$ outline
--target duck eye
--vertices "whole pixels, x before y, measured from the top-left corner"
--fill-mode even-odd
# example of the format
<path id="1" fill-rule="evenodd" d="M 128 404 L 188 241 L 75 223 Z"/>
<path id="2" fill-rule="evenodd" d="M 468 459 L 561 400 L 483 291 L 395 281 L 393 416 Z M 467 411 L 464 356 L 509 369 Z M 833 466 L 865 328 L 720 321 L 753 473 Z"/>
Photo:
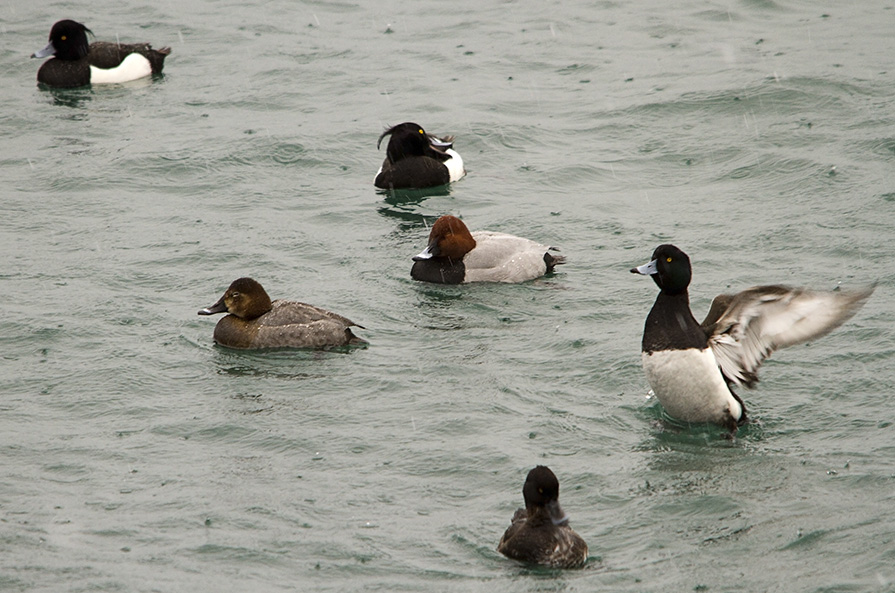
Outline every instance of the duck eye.
<path id="1" fill-rule="evenodd" d="M 67 40 L 67 36 L 64 35 L 60 37 L 61 41 L 65 41 Z"/>
<path id="2" fill-rule="evenodd" d="M 418 131 L 421 135 L 424 134 L 424 131 L 421 129 L 418 130 Z"/>
<path id="3" fill-rule="evenodd" d="M 673 258 L 671 257 L 667 257 L 666 259 L 667 263 L 671 263 Z"/>

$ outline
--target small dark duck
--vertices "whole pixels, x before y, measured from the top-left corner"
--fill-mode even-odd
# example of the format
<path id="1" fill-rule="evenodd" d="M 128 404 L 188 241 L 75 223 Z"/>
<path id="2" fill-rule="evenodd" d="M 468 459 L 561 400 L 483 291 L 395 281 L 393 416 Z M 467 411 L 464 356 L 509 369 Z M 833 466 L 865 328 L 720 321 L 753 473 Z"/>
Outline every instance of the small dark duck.
<path id="1" fill-rule="evenodd" d="M 757 373 L 761 363 L 777 349 L 802 343 L 825 335 L 851 318 L 872 294 L 873 286 L 856 291 L 816 291 L 777 285 L 757 286 L 733 295 L 720 295 L 715 298 L 705 319 L 700 325 L 690 311 L 688 291 L 692 273 L 689 257 L 675 245 L 665 244 L 658 247 L 647 264 L 631 269 L 632 273 L 651 276 L 661 290 L 646 320 L 642 343 L 642 365 L 651 388 L 669 415 L 684 422 L 719 424 L 729 429 L 732 436 L 747 419 L 744 401 L 731 389 L 735 384 L 752 388 L 758 381 Z"/>
<path id="2" fill-rule="evenodd" d="M 559 484 L 555 475 L 548 467 L 539 465 L 530 471 L 523 486 L 523 493 L 525 508 L 518 509 L 513 516 L 510 526 L 503 535 L 497 548 L 498 552 L 510 558 L 524 562 L 556 568 L 580 568 L 586 563 L 588 552 L 587 544 L 569 525 L 569 518 L 562 510 L 558 501 L 559 491 Z"/>
<path id="3" fill-rule="evenodd" d="M 52 87 L 63 88 L 78 87 L 90 84 L 127 82 L 162 72 L 165 58 L 172 52 L 168 46 L 155 51 L 148 43 L 126 44 L 107 42 L 88 43 L 87 33 L 93 33 L 84 25 L 72 20 L 61 20 L 54 24 L 50 33 L 48 46 L 32 54 L 32 58 L 53 57 L 42 65 L 37 74 L 38 82 Z"/>
<path id="4" fill-rule="evenodd" d="M 220 313 L 229 313 L 218 322 L 214 331 L 214 341 L 222 346 L 241 349 L 297 348 L 324 348 L 367 343 L 352 333 L 350 327 L 363 327 L 342 316 L 308 304 L 294 301 L 278 300 L 272 301 L 260 283 L 251 278 L 239 278 L 232 283 L 218 302 L 197 312 L 200 316 Z"/>
<path id="5" fill-rule="evenodd" d="M 386 150 L 386 157 L 374 180 L 376 188 L 393 190 L 400 189 L 420 189 L 441 186 L 460 179 L 465 175 L 465 171 L 462 157 L 453 148 L 453 136 L 439 138 L 426 133 L 424 129 L 416 123 L 406 122 L 384 130 L 377 143 L 378 150 L 385 135 L 391 135 Z"/>

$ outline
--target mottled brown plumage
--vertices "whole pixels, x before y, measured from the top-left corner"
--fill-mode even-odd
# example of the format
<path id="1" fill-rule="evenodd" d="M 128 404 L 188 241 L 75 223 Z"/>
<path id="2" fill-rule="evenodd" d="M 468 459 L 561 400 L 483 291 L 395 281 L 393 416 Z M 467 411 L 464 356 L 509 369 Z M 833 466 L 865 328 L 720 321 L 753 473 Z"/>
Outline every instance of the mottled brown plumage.
<path id="1" fill-rule="evenodd" d="M 497 550 L 507 557 L 529 563 L 556 568 L 578 568 L 586 564 L 588 553 L 587 543 L 568 525 L 568 519 L 558 503 L 559 483 L 552 471 L 545 466 L 537 466 L 528 473 L 523 489 L 523 496 L 527 507 L 518 509 L 514 514 L 510 526 L 501 538 Z"/>

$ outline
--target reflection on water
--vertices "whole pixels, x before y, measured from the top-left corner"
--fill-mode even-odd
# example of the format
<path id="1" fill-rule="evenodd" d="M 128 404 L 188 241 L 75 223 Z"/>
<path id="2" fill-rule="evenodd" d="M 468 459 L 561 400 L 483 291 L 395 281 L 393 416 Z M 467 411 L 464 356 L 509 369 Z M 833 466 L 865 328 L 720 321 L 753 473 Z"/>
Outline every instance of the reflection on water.
<path id="1" fill-rule="evenodd" d="M 39 88 L 48 92 L 53 102 L 56 106 L 73 108 L 82 108 L 93 99 L 93 92 L 90 86 L 71 89 L 64 89 L 49 87 L 43 84 L 38 84 Z M 86 114 L 78 114 L 82 117 Z"/>
<path id="2" fill-rule="evenodd" d="M 730 438 L 729 432 L 723 427 L 710 423 L 687 423 L 672 417 L 667 413 L 655 397 L 650 397 L 652 405 L 642 407 L 638 411 L 650 425 L 652 429 L 648 437 L 634 449 L 641 451 L 687 451 L 692 449 L 742 447 L 749 443 L 760 442 L 765 434 L 759 419 L 751 418 L 749 422 L 739 428 L 734 438 Z"/>
<path id="3" fill-rule="evenodd" d="M 403 190 L 377 190 L 377 193 L 384 196 L 383 200 L 387 206 L 378 207 L 378 212 L 383 216 L 400 220 L 399 229 L 404 230 L 414 229 L 422 226 L 427 228 L 438 217 L 421 214 L 417 207 L 421 205 L 426 198 L 449 196 L 452 192 L 450 184 L 431 188 Z"/>
<path id="4" fill-rule="evenodd" d="M 248 377 L 271 378 L 283 380 L 299 380 L 324 378 L 326 373 L 315 373 L 307 372 L 309 362 L 312 365 L 321 363 L 333 357 L 350 354 L 354 350 L 366 348 L 368 344 L 357 345 L 341 346 L 324 349 L 308 349 L 284 348 L 257 350 L 241 350 L 228 348 L 217 345 L 212 346 L 216 355 L 214 359 L 218 374 L 237 377 Z M 295 370 L 302 368 L 304 372 Z"/>

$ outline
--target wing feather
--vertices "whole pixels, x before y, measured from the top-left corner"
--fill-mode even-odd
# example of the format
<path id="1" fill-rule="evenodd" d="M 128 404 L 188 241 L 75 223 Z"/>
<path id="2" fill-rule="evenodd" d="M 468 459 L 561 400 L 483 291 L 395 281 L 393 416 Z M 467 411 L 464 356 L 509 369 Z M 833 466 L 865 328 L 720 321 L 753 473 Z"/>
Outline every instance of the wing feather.
<path id="1" fill-rule="evenodd" d="M 709 343 L 725 377 L 732 383 L 752 387 L 758 381 L 757 372 L 761 364 L 775 350 L 805 342 L 825 335 L 852 317 L 861 307 L 874 290 L 873 286 L 857 291 L 818 291 L 774 285 L 753 287 L 735 295 L 722 295 L 716 298 L 709 315 L 701 325 L 708 335 Z M 722 313 L 718 310 L 726 305 Z"/>

